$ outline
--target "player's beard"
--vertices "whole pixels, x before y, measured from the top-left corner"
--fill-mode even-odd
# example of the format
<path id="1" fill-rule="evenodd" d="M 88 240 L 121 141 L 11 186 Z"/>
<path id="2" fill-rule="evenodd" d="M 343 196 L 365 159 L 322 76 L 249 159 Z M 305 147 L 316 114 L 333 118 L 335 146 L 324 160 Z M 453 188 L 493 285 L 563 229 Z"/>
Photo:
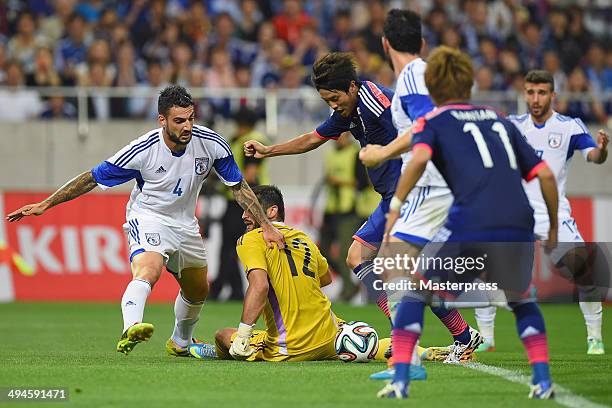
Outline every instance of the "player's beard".
<path id="1" fill-rule="evenodd" d="M 552 101 L 549 101 L 548 103 L 539 107 L 539 113 L 535 114 L 532 108 L 529 108 L 530 113 L 535 119 L 539 121 L 542 119 L 550 112 Z"/>
<path id="2" fill-rule="evenodd" d="M 179 135 L 172 133 L 166 125 L 165 129 L 164 129 L 168 137 L 172 142 L 177 144 L 186 146 L 190 142 L 190 138 L 187 142 L 181 140 Z"/>

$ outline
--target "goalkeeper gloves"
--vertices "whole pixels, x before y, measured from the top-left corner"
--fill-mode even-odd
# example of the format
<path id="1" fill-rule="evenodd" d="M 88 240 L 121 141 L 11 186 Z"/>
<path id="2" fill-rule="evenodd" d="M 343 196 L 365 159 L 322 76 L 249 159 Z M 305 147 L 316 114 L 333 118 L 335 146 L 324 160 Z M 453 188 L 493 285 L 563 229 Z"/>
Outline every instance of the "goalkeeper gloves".
<path id="1" fill-rule="evenodd" d="M 237 334 L 235 338 L 232 342 L 229 352 L 232 357 L 237 360 L 244 360 L 251 356 L 255 351 L 250 345 L 250 341 L 253 330 L 253 325 L 245 324 L 241 322 L 238 327 Z"/>

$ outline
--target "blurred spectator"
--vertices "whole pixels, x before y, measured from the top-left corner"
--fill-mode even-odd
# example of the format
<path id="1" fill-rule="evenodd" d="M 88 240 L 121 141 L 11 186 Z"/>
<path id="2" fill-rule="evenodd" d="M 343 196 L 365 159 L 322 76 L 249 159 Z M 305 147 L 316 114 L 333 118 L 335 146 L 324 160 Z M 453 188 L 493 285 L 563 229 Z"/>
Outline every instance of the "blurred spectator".
<path id="1" fill-rule="evenodd" d="M 445 9 L 441 7 L 434 7 L 426 17 L 426 25 L 423 29 L 423 37 L 425 38 L 428 48 L 431 49 L 441 44 L 442 40 L 442 34 L 444 30 L 449 24 L 448 16 Z"/>
<path id="2" fill-rule="evenodd" d="M 205 83 L 207 87 L 215 89 L 232 88 L 236 86 L 235 76 L 233 66 L 230 59 L 229 53 L 224 48 L 216 48 L 212 50 L 210 65 L 206 72 L 206 78 Z M 230 100 L 219 96 L 210 99 L 210 100 L 216 111 L 226 117 L 230 115 Z"/>
<path id="3" fill-rule="evenodd" d="M 321 107 L 320 103 L 309 105 L 307 99 L 301 98 L 293 98 L 281 99 L 278 108 L 279 121 L 286 123 L 294 123 L 313 120 L 313 114 L 317 113 Z M 309 92 L 316 97 L 317 93 L 314 88 L 305 84 L 305 79 L 307 74 L 305 68 L 292 58 L 288 56 L 281 67 L 281 80 L 279 84 L 279 88 L 293 90 L 292 94 L 299 95 L 303 92 Z"/>
<path id="4" fill-rule="evenodd" d="M 237 34 L 238 38 L 248 42 L 252 42 L 253 43 L 257 41 L 259 29 L 263 21 L 263 15 L 259 9 L 257 1 L 253 0 L 242 0 L 240 3 L 240 16 L 238 20 Z"/>
<path id="5" fill-rule="evenodd" d="M 73 14 L 69 19 L 68 28 L 68 36 L 58 42 L 55 52 L 55 66 L 62 77 L 65 83 L 72 83 L 76 82 L 77 76 L 76 66 L 86 61 L 89 46 L 91 42 L 87 32 L 87 25 L 85 19 L 81 16 L 77 14 Z"/>
<path id="6" fill-rule="evenodd" d="M 148 96 L 134 96 L 130 99 L 128 107 L 131 116 L 136 118 L 157 119 L 158 115 L 158 108 L 157 104 L 158 98 L 158 93 L 168 84 L 164 76 L 164 72 L 161 63 L 155 60 L 151 60 L 147 66 L 146 78 L 138 86 L 134 93 L 136 95 L 140 93 L 153 93 Z"/>
<path id="7" fill-rule="evenodd" d="M 214 107 L 208 98 L 202 98 L 194 97 L 194 109 L 196 120 L 201 123 L 210 128 L 214 128 L 215 114 Z M 193 90 L 197 88 L 203 88 L 205 85 L 205 70 L 200 64 L 195 64 L 189 69 L 188 87 L 194 94 Z"/>
<path id="8" fill-rule="evenodd" d="M 6 49 L 3 43 L 1 41 L 0 44 L 0 84 L 3 84 L 5 81 L 5 74 L 6 54 Z"/>
<path id="9" fill-rule="evenodd" d="M 118 15 L 115 9 L 109 8 L 103 10 L 100 16 L 99 21 L 95 28 L 94 33 L 94 39 L 101 39 L 106 41 L 111 44 L 113 40 L 113 32 L 119 23 L 118 19 Z"/>
<path id="10" fill-rule="evenodd" d="M 38 116 L 42 107 L 38 94 L 34 91 L 28 91 L 21 89 L 24 79 L 23 69 L 18 61 L 14 60 L 9 60 L 5 66 L 6 80 L 5 82 L 6 88 L 0 90 L 0 121 L 17 122 L 33 118 Z"/>
<path id="11" fill-rule="evenodd" d="M 565 89 L 566 86 L 567 76 L 561 68 L 561 62 L 557 53 L 553 50 L 549 50 L 544 53 L 543 60 L 543 69 L 551 73 L 553 76 L 555 87 L 555 91 L 559 92 Z"/>
<path id="12" fill-rule="evenodd" d="M 238 263 L 236 251 L 236 242 L 245 231 L 245 227 L 242 218 L 243 210 L 235 200 L 232 193 L 228 189 L 226 193 L 227 203 L 226 210 L 221 220 L 222 228 L 222 244 L 220 258 L 219 274 L 210 286 L 209 299 L 218 299 L 220 293 L 224 286 L 229 285 L 230 291 L 229 300 L 239 300 L 243 299 L 242 273 Z M 249 185 L 254 186 L 261 184 L 269 184 L 269 180 L 265 160 L 246 157 L 243 150 L 244 143 L 249 140 L 257 140 L 265 144 L 270 144 L 264 134 L 255 129 L 258 118 L 256 112 L 244 107 L 233 116 L 237 126 L 235 133 L 230 140 L 230 145 L 235 161 Z"/>
<path id="13" fill-rule="evenodd" d="M 112 78 L 108 76 L 106 66 L 101 62 L 94 62 L 89 65 L 88 73 L 82 79 L 81 85 L 98 88 L 95 90 L 90 90 L 87 101 L 88 117 L 93 119 L 106 121 L 112 117 L 121 117 L 126 110 L 122 98 L 111 98 L 103 88 L 109 88 L 112 84 Z"/>
<path id="14" fill-rule="evenodd" d="M 330 50 L 336 52 L 340 51 L 342 52 L 349 51 L 350 47 L 350 39 L 353 34 L 352 29 L 351 10 L 339 10 L 334 17 L 333 31 L 327 40 Z"/>
<path id="15" fill-rule="evenodd" d="M 380 0 L 373 0 L 368 3 L 369 24 L 363 30 L 359 32 L 359 35 L 364 38 L 366 47 L 369 52 L 376 54 L 383 58 L 385 57 L 384 51 L 382 47 L 382 43 L 381 38 L 383 34 L 383 27 L 387 12 L 384 3 Z"/>
<path id="16" fill-rule="evenodd" d="M 283 0 L 283 10 L 273 18 L 272 21 L 278 37 L 292 46 L 297 45 L 302 27 L 308 25 L 316 25 L 316 21 L 309 16 L 303 9 L 301 0 Z"/>
<path id="17" fill-rule="evenodd" d="M 40 27 L 40 31 L 41 35 L 49 39 L 53 44 L 59 40 L 66 34 L 65 31 L 69 24 L 71 16 L 73 15 L 76 2 L 76 0 L 54 0 L 52 3 L 54 11 L 51 15 L 41 18 Z"/>
<path id="18" fill-rule="evenodd" d="M 520 38 L 520 45 L 521 49 L 520 54 L 520 59 L 523 69 L 527 71 L 540 68 L 542 66 L 543 54 L 543 50 L 544 50 L 540 35 L 540 25 L 533 21 L 527 23 L 523 29 Z"/>
<path id="19" fill-rule="evenodd" d="M 143 55 L 146 59 L 155 59 L 161 61 L 169 61 L 171 56 L 171 49 L 180 41 L 180 28 L 178 22 L 171 20 L 166 20 L 163 26 L 163 30 L 159 34 L 152 36 L 152 38 L 144 44 L 142 51 Z"/>
<path id="20" fill-rule="evenodd" d="M 612 90 L 612 66 L 606 66 L 606 54 L 602 45 L 597 42 L 593 42 L 587 52 L 587 63 L 585 69 L 587 77 L 594 91 L 599 93 Z"/>
<path id="21" fill-rule="evenodd" d="M 488 37 L 495 38 L 497 42 L 499 33 L 496 31 L 495 26 L 489 26 L 490 21 L 487 17 L 487 8 L 484 0 L 467 0 L 464 5 L 466 20 L 462 26 L 461 31 L 466 45 L 466 49 L 469 55 L 473 57 L 479 54 L 479 39 L 482 37 Z"/>
<path id="22" fill-rule="evenodd" d="M 494 80 L 494 74 L 492 70 L 487 66 L 482 66 L 476 70 L 474 80 L 473 93 L 484 92 L 488 92 L 496 90 Z"/>
<path id="23" fill-rule="evenodd" d="M 128 42 L 123 42 L 116 51 L 116 73 L 114 81 L 114 86 L 135 86 L 144 78 L 146 71 L 146 64 L 141 59 L 137 58 L 133 45 Z"/>
<path id="24" fill-rule="evenodd" d="M 584 122 L 590 122 L 607 123 L 607 116 L 605 112 L 604 107 L 596 97 L 589 101 L 580 99 L 569 99 L 566 95 L 558 101 L 557 110 L 561 113 L 568 116 L 580 118 Z M 565 91 L 569 93 L 588 93 L 593 94 L 593 90 L 588 82 L 587 77 L 584 71 L 581 67 L 576 67 L 569 75 Z"/>
<path id="25" fill-rule="evenodd" d="M 165 0 L 135 0 L 131 2 L 131 7 L 124 21 L 130 29 L 132 41 L 137 48 L 141 48 L 149 39 L 157 37 L 163 30 L 166 22 L 174 20 L 165 15 Z"/>
<path id="26" fill-rule="evenodd" d="M 233 65 L 243 64 L 250 65 L 256 57 L 257 53 L 257 47 L 254 43 L 249 43 L 238 38 L 234 37 L 236 28 L 233 20 L 230 14 L 225 12 L 216 16 L 214 24 L 214 30 L 210 37 L 210 50 L 220 48 L 225 50 L 230 56 L 231 61 Z"/>
<path id="27" fill-rule="evenodd" d="M 271 45 L 260 54 L 252 66 L 252 82 L 254 87 L 262 87 L 267 88 L 272 87 L 276 87 L 280 80 L 280 73 L 281 65 L 288 55 L 288 49 L 286 44 L 283 40 L 277 39 L 272 41 Z"/>
<path id="28" fill-rule="evenodd" d="M 212 25 L 203 2 L 193 2 L 190 7 L 187 13 L 184 25 L 184 33 L 190 39 L 189 43 L 193 44 L 194 52 L 194 60 L 198 63 L 204 64 L 207 60 L 207 52 L 208 48 L 209 34 Z"/>
<path id="29" fill-rule="evenodd" d="M 313 65 L 317 58 L 329 52 L 324 39 L 320 37 L 314 26 L 310 25 L 307 25 L 301 28 L 301 35 L 296 46 L 294 48 L 292 55 L 293 59 L 308 69 Z"/>
<path id="30" fill-rule="evenodd" d="M 36 23 L 32 14 L 25 12 L 20 15 L 17 20 L 17 33 L 9 40 L 7 48 L 9 58 L 18 60 L 21 64 L 25 73 L 28 74 L 34 72 L 34 62 L 36 49 L 45 43 L 42 38 L 35 35 L 36 29 Z"/>
<path id="31" fill-rule="evenodd" d="M 180 42 L 171 48 L 171 63 L 167 65 L 168 71 L 166 75 L 170 82 L 184 86 L 187 86 L 189 74 L 189 69 L 192 62 L 193 54 L 189 45 L 184 42 Z"/>
<path id="32" fill-rule="evenodd" d="M 452 48 L 462 48 L 463 44 L 463 38 L 458 30 L 451 26 L 446 28 L 442 31 L 441 40 L 441 45 L 445 45 Z"/>
<path id="33" fill-rule="evenodd" d="M 53 56 L 51 50 L 46 47 L 39 47 L 35 52 L 34 71 L 26 75 L 25 82 L 27 86 L 58 86 L 62 85 L 61 79 L 53 64 Z"/>
<path id="34" fill-rule="evenodd" d="M 52 96 L 47 100 L 43 106 L 42 114 L 39 116 L 43 119 L 73 119 L 77 117 L 77 111 L 75 106 L 65 101 L 64 97 L 60 95 Z"/>

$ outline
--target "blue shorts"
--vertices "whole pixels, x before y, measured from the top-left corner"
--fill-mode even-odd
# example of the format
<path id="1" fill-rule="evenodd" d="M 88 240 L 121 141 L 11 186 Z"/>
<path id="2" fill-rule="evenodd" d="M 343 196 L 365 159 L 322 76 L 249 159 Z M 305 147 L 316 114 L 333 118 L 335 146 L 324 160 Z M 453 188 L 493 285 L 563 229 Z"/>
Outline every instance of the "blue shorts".
<path id="1" fill-rule="evenodd" d="M 353 236 L 353 239 L 359 242 L 365 246 L 373 250 L 378 250 L 383 239 L 386 222 L 386 213 L 388 212 L 391 199 L 391 197 L 382 200 L 377 207 L 368 218 L 366 221 Z"/>
<path id="2" fill-rule="evenodd" d="M 500 289 L 513 294 L 521 294 L 527 291 L 531 282 L 534 256 L 534 236 L 532 231 L 519 229 L 501 229 L 486 231 L 452 231 L 443 227 L 436 235 L 430 244 L 426 245 L 421 255 L 423 263 L 417 272 L 422 281 L 442 284 L 443 289 L 434 291 L 441 297 L 448 299 L 455 299 L 465 291 L 466 284 L 472 283 L 477 279 L 487 284 L 488 288 Z"/>

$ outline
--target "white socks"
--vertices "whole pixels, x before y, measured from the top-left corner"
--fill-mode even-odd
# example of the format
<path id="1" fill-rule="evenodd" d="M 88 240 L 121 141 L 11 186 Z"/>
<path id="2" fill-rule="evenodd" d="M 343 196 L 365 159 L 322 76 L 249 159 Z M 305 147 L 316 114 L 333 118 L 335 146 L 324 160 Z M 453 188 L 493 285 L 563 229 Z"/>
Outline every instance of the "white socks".
<path id="1" fill-rule="evenodd" d="M 151 291 L 151 286 L 149 282 L 139 279 L 134 279 L 127 286 L 122 298 L 121 305 L 124 325 L 123 328 L 123 332 L 133 325 L 142 322 L 146 301 Z"/>
<path id="2" fill-rule="evenodd" d="M 490 307 L 478 308 L 475 309 L 475 317 L 478 325 L 478 329 L 481 334 L 486 342 L 492 345 L 494 344 L 494 328 L 496 312 L 496 307 L 492 306 L 488 306 Z"/>
<path id="3" fill-rule="evenodd" d="M 601 331 L 602 323 L 602 302 L 579 302 L 580 308 L 584 316 L 585 321 L 587 329 L 587 334 L 588 338 L 602 339 Z"/>
<path id="4" fill-rule="evenodd" d="M 183 298 L 181 291 L 179 291 L 175 301 L 174 309 L 176 318 L 174 330 L 171 338 L 180 348 L 186 348 L 189 343 L 191 343 L 195 326 L 199 319 L 200 312 L 203 306 L 204 302 L 192 303 Z"/>

